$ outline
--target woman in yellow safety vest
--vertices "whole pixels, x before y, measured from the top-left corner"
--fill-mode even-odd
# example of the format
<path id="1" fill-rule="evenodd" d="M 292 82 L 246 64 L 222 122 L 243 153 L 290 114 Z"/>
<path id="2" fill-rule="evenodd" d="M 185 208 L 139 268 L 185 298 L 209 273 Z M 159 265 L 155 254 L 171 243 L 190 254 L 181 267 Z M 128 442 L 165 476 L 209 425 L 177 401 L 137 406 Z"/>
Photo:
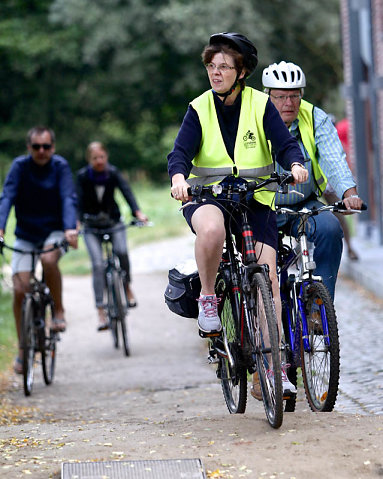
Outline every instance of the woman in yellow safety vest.
<path id="1" fill-rule="evenodd" d="M 168 156 L 168 170 L 172 185 L 171 192 L 176 201 L 188 202 L 187 188 L 192 184 L 211 184 L 223 180 L 228 174 L 251 179 L 268 177 L 274 169 L 268 141 L 270 141 L 276 161 L 286 169 L 291 170 L 296 184 L 307 180 L 307 172 L 303 165 L 304 160 L 296 140 L 290 134 L 267 95 L 245 85 L 245 79 L 253 73 L 258 62 L 256 48 L 245 36 L 238 33 L 231 32 L 212 35 L 202 54 L 202 59 L 212 88 L 190 103 L 172 151 Z M 219 203 L 207 201 L 201 204 L 189 206 L 183 210 L 185 218 L 191 229 L 196 235 L 195 254 L 202 287 L 199 302 L 198 327 L 205 333 L 220 331 L 222 327 L 217 312 L 217 301 L 214 290 L 216 276 L 221 258 L 225 238 L 224 209 Z M 260 262 L 269 265 L 275 303 L 280 316 L 280 305 L 276 266 L 277 233 L 276 216 L 273 210 L 273 193 L 266 191 L 253 196 L 249 220 L 257 242 L 256 249 Z"/>

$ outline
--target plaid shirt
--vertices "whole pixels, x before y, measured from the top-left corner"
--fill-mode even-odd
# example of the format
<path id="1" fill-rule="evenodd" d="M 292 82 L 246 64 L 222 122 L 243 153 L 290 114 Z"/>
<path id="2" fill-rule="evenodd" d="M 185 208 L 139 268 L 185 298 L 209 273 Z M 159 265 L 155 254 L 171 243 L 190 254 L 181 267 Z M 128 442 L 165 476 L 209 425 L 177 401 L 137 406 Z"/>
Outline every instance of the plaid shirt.
<path id="1" fill-rule="evenodd" d="M 313 115 L 314 119 L 315 142 L 317 149 L 317 157 L 320 166 L 328 181 L 328 183 L 335 191 L 338 197 L 342 198 L 345 191 L 356 186 L 355 182 L 346 160 L 346 156 L 336 130 L 331 120 L 325 112 L 318 107 L 314 107 Z M 298 118 L 292 124 L 290 128 L 291 134 L 297 138 L 300 147 L 305 159 L 305 167 L 308 169 L 309 175 L 307 182 L 289 188 L 303 193 L 304 197 L 292 193 L 288 195 L 277 193 L 275 200 L 277 205 L 292 205 L 301 202 L 309 197 L 314 193 L 317 194 L 317 189 L 314 178 L 312 167 L 312 163 L 307 151 L 299 137 Z M 284 170 L 276 163 L 276 171 L 280 173 Z"/>

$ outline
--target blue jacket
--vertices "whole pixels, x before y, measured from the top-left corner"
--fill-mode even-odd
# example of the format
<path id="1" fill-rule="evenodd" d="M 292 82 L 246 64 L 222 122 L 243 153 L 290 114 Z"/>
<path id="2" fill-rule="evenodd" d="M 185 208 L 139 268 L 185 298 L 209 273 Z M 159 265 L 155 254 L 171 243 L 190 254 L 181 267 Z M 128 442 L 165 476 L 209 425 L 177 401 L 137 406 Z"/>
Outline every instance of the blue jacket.
<path id="1" fill-rule="evenodd" d="M 36 243 L 43 242 L 52 231 L 72 229 L 76 228 L 76 209 L 77 199 L 72 174 L 68 163 L 63 157 L 54 154 L 45 166 L 37 166 L 30 155 L 24 155 L 14 159 L 5 181 L 3 190 L 0 200 L 0 229 L 4 230 L 11 207 L 15 206 L 16 222 L 15 235 L 19 238 Z"/>

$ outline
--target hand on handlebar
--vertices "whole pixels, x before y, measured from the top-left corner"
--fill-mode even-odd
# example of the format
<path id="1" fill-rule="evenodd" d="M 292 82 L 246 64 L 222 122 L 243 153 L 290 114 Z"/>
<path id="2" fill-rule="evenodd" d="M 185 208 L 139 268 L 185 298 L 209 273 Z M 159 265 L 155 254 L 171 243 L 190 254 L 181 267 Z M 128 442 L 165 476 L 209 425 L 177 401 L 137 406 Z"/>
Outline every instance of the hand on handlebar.
<path id="1" fill-rule="evenodd" d="M 293 174 L 294 182 L 290 185 L 294 186 L 297 184 L 307 181 L 308 177 L 308 172 L 306 168 L 297 164 L 292 166 L 291 170 L 292 176 Z"/>
<path id="2" fill-rule="evenodd" d="M 78 247 L 78 230 L 76 229 L 67 229 L 69 230 L 65 230 L 64 235 L 65 235 L 65 239 L 68 243 L 73 249 L 77 249 Z"/>
<path id="3" fill-rule="evenodd" d="M 342 201 L 346 209 L 346 210 L 361 210 L 363 206 L 363 202 L 362 199 L 357 196 L 347 196 L 349 197 L 344 197 Z M 343 213 L 346 214 L 352 214 L 352 212 L 350 211 L 350 213 Z"/>
<path id="4" fill-rule="evenodd" d="M 148 218 L 144 213 L 139 210 L 138 209 L 135 213 L 135 216 L 138 221 L 139 222 L 144 224 L 145 226 L 148 222 Z"/>
<path id="5" fill-rule="evenodd" d="M 186 181 L 183 175 L 181 174 L 177 174 L 172 177 L 172 182 L 171 193 L 174 199 L 178 201 L 186 202 L 191 198 L 188 194 L 188 189 L 190 186 Z"/>

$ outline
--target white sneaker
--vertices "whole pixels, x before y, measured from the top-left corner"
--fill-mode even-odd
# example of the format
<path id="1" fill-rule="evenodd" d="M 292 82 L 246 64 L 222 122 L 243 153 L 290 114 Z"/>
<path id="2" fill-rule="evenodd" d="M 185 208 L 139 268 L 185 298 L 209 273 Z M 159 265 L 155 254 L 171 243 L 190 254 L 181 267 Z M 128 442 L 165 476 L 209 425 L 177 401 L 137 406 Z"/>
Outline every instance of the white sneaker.
<path id="1" fill-rule="evenodd" d="M 221 331 L 222 327 L 218 314 L 217 305 L 219 301 L 215 295 L 209 295 L 203 296 L 202 294 L 198 300 L 199 304 L 199 308 L 198 325 L 200 330 L 205 333 L 210 333 L 214 331 L 218 332 Z"/>
<path id="2" fill-rule="evenodd" d="M 282 362 L 281 367 L 282 382 L 283 392 L 283 396 L 289 396 L 297 393 L 297 389 L 296 388 L 290 381 L 286 373 L 286 369 L 291 365 L 283 363 Z"/>

